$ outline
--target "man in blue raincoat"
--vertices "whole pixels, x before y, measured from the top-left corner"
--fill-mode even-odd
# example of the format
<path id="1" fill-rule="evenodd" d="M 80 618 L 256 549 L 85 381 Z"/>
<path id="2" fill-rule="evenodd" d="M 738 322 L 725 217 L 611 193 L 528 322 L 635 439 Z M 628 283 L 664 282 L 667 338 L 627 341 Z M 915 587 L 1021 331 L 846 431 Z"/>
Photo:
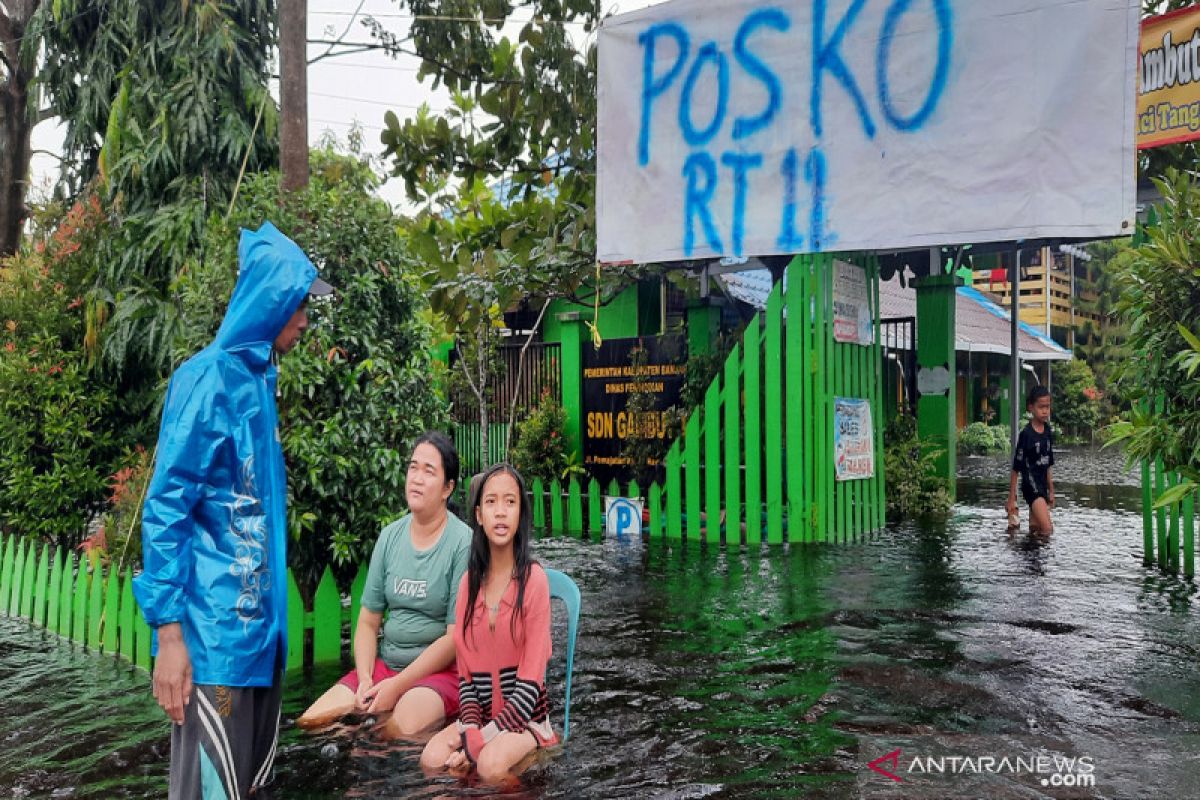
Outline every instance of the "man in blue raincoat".
<path id="1" fill-rule="evenodd" d="M 161 424 L 156 465 L 143 510 L 144 571 L 134 582 L 135 597 L 155 635 L 154 696 L 172 721 L 170 798 L 242 798 L 270 780 L 278 729 L 282 672 L 286 658 L 286 478 L 277 424 L 275 356 L 289 352 L 307 327 L 306 298 L 332 292 L 300 248 L 268 222 L 257 231 L 242 230 L 239 248 L 239 274 L 226 315 L 213 343 L 178 367 L 170 381 Z"/>

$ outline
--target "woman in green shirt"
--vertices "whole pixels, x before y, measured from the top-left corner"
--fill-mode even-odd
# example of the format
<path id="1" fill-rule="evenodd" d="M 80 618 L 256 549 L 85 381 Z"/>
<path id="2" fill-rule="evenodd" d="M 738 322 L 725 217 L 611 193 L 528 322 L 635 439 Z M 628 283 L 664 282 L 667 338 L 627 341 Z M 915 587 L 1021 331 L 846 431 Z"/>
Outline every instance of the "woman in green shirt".
<path id="1" fill-rule="evenodd" d="M 390 735 L 408 737 L 444 724 L 458 715 L 458 690 L 453 633 L 457 589 L 467 565 L 472 531 L 446 507 L 459 478 L 459 459 L 453 444 L 445 434 L 429 431 L 416 441 L 409 464 L 405 490 L 410 513 L 384 528 L 373 550 L 353 641 L 355 668 L 328 690 L 296 721 L 301 728 L 318 728 L 354 711 L 376 714 L 393 710 L 384 730 Z"/>

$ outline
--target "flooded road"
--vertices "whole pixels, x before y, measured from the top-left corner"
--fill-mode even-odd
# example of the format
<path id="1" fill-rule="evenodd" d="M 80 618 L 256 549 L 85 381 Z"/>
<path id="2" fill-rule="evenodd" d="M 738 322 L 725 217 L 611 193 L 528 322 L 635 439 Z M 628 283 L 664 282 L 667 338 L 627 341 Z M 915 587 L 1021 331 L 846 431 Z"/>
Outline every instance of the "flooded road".
<path id="1" fill-rule="evenodd" d="M 538 558 L 576 578 L 584 602 L 575 668 L 571 738 L 561 755 L 529 772 L 514 796 L 536 798 L 1200 797 L 1200 600 L 1194 584 L 1141 566 L 1140 489 L 1113 454 L 1082 451 L 1059 458 L 1056 533 L 1047 541 L 1005 533 L 1005 459 L 963 459 L 955 514 L 943 524 L 893 526 L 864 544 L 776 548 L 763 553 L 547 536 L 536 542 Z M 77 649 L 19 620 L 0 618 L 0 797 L 157 797 L 165 795 L 167 725 L 150 698 L 147 675 Z M 420 745 L 377 741 L 368 727 L 348 725 L 313 735 L 298 732 L 290 720 L 338 674 L 336 669 L 291 678 L 285 703 L 276 797 L 434 797 L 488 794 L 451 780 L 426 780 L 415 768 Z M 556 653 L 548 678 L 555 724 L 561 724 L 562 629 L 556 614 Z"/>

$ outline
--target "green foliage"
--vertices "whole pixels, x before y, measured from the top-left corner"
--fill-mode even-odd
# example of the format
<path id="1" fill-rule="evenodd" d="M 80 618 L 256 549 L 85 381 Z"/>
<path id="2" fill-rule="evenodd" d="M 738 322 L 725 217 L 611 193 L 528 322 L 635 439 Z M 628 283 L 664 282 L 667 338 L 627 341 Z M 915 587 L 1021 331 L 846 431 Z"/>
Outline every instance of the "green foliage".
<path id="1" fill-rule="evenodd" d="M 105 505 L 105 478 L 117 470 L 122 453 L 150 435 L 152 394 L 126 387 L 87 367 L 83 295 L 92 282 L 92 269 L 86 255 L 107 226 L 98 202 L 93 198 L 75 204 L 65 213 L 59 208 L 56 222 L 46 220 L 26 250 L 0 267 L 0 510 L 0 528 L 48 538 L 65 547 L 81 541 L 91 520 Z"/>
<path id="2" fill-rule="evenodd" d="M 202 244 L 209 215 L 226 209 L 244 160 L 251 173 L 277 163 L 277 111 L 267 89 L 276 12 L 272 0 L 237 3 L 60 0 L 42 5 L 27 31 L 26 48 L 55 54 L 43 60 L 36 81 L 47 102 L 65 125 L 63 180 L 57 190 L 69 198 L 92 189 L 100 194 L 110 229 L 85 254 L 95 281 L 85 296 L 88 327 L 85 349 L 124 386 L 140 390 L 154 385 L 173 368 L 173 345 L 184 326 L 174 282 L 205 260 Z"/>
<path id="3" fill-rule="evenodd" d="M 1162 461 L 1167 470 L 1180 472 L 1190 483 L 1200 482 L 1200 381 L 1195 380 L 1200 329 L 1200 246 L 1195 233 L 1200 214 L 1200 187 L 1191 174 L 1169 170 L 1163 179 L 1154 181 L 1163 197 L 1158 223 L 1146 228 L 1146 240 L 1122 268 L 1119 278 L 1124 290 L 1118 309 L 1129 326 L 1129 347 L 1135 355 L 1120 372 L 1121 387 L 1134 403 L 1130 421 L 1114 425 L 1112 441 L 1123 442 L 1130 460 Z"/>
<path id="4" fill-rule="evenodd" d="M 151 454 L 140 445 L 124 455 L 121 467 L 108 479 L 108 510 L 101 521 L 106 559 L 120 571 L 126 566 L 140 567 L 142 562 L 141 519 L 146 490 L 153 473 L 153 462 Z"/>
<path id="5" fill-rule="evenodd" d="M 78 352 L 64 351 L 56 338 L 39 334 L 25 340 L 6 330 L 0 357 L 0 477 L 0 525 L 7 531 L 43 538 L 68 547 L 81 540 L 92 517 L 103 507 L 106 494 L 105 480 L 121 451 L 115 435 L 104 419 L 116 410 L 117 399 L 111 391 L 90 381 Z"/>
<path id="6" fill-rule="evenodd" d="M 1100 421 L 1100 392 L 1097 387 L 1094 374 L 1086 362 L 1076 359 L 1055 367 L 1052 388 L 1053 410 L 1053 422 L 1057 430 L 1061 432 L 1064 441 L 1091 441 Z"/>
<path id="7" fill-rule="evenodd" d="M 939 451 L 925 446 L 917 437 L 915 419 L 903 413 L 890 422 L 885 432 L 885 463 L 887 516 L 892 520 L 945 515 L 953 505 L 946 480 L 937 476 L 936 465 Z"/>
<path id="8" fill-rule="evenodd" d="M 1081 311 L 1096 315 L 1097 320 L 1084 317 L 1076 329 L 1074 352 L 1077 358 L 1083 359 L 1093 371 L 1098 395 L 1098 406 L 1101 425 L 1109 422 L 1128 409 L 1128 400 L 1122 395 L 1117 378 L 1118 365 L 1130 358 L 1130 351 L 1126 344 L 1127 326 L 1116 312 L 1122 288 L 1118 278 L 1123 266 L 1134 254 L 1130 239 L 1098 242 L 1087 246 L 1093 260 L 1084 264 L 1085 274 L 1077 279 L 1080 291 L 1076 300 Z"/>
<path id="9" fill-rule="evenodd" d="M 510 451 L 510 460 L 529 482 L 538 477 L 547 483 L 554 478 L 565 479 L 570 461 L 566 448 L 565 430 L 566 420 L 565 410 L 550 391 L 546 390 L 528 416 L 517 425 L 516 440 Z"/>
<path id="10" fill-rule="evenodd" d="M 280 368 L 280 423 L 289 483 L 289 527 L 294 539 L 288 555 L 304 592 L 315 583 L 332 557 L 341 578 L 349 578 L 356 564 L 368 557 L 380 527 L 404 512 L 404 482 L 412 440 L 425 429 L 446 426 L 445 400 L 431 390 L 431 331 L 422 318 L 424 303 L 418 277 L 402 268 L 410 260 L 388 205 L 370 193 L 374 182 L 364 179 L 360 157 L 316 150 L 310 187 L 282 201 L 277 172 L 248 177 L 231 218 L 210 217 L 203 249 L 207 257 L 179 281 L 186 325 L 180 350 L 190 352 L 209 343 L 221 320 L 235 280 L 238 228 L 256 226 L 269 219 L 306 251 L 337 292 L 332 301 L 318 301 L 309 306 L 310 328 L 295 350 L 283 359 Z"/>
<path id="11" fill-rule="evenodd" d="M 1006 451 L 1009 446 L 1009 431 L 1007 427 L 1002 425 L 991 426 L 983 422 L 975 422 L 967 426 L 958 435 L 958 448 L 960 453 L 967 455 L 987 455 Z"/>

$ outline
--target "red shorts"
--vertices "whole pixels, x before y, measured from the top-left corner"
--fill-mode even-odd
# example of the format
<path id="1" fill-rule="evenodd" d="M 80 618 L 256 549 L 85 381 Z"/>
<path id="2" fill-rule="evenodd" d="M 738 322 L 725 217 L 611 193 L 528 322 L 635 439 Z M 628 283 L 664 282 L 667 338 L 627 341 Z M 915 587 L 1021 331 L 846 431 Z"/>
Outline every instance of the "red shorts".
<path id="1" fill-rule="evenodd" d="M 459 677 L 455 667 L 431 675 L 416 683 L 413 688 L 420 687 L 430 688 L 437 693 L 442 700 L 446 720 L 452 720 L 457 717 L 459 709 Z M 382 658 L 377 657 L 372 678 L 376 684 L 383 680 L 399 674 L 387 666 Z M 359 684 L 357 670 L 350 670 L 338 683 L 346 686 L 353 692 L 357 692 Z"/>

